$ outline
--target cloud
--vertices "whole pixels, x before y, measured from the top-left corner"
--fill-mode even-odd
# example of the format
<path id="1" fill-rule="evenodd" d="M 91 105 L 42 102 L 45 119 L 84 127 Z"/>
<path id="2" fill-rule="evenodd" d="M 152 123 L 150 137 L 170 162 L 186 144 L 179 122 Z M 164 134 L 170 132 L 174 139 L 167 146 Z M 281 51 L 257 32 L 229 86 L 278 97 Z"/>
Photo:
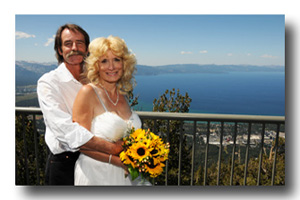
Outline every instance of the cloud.
<path id="1" fill-rule="evenodd" d="M 185 52 L 187 51 L 181 51 L 182 56 L 183 55 L 187 54 L 191 54 L 193 53 L 189 51 Z"/>
<path id="2" fill-rule="evenodd" d="M 19 39 L 26 38 L 24 39 L 29 38 L 35 38 L 36 36 L 35 35 L 31 35 L 27 33 L 19 31 L 16 31 L 15 33 L 16 39 Z"/>
<path id="3" fill-rule="evenodd" d="M 55 35 L 54 34 L 52 38 L 48 38 L 47 42 L 43 45 L 46 47 L 50 45 L 50 44 L 54 42 Z"/>
<path id="4" fill-rule="evenodd" d="M 233 54 L 231 53 L 227 53 L 227 56 L 233 56 Z"/>
<path id="5" fill-rule="evenodd" d="M 246 56 L 251 56 L 251 53 L 247 53 Z"/>
<path id="6" fill-rule="evenodd" d="M 274 59 L 272 58 L 277 58 L 277 57 L 272 55 L 266 54 L 265 54 L 260 57 L 265 58 L 269 58 Z"/>
<path id="7" fill-rule="evenodd" d="M 199 53 L 204 54 L 209 52 L 206 50 L 201 50 L 203 51 L 199 51 Z"/>

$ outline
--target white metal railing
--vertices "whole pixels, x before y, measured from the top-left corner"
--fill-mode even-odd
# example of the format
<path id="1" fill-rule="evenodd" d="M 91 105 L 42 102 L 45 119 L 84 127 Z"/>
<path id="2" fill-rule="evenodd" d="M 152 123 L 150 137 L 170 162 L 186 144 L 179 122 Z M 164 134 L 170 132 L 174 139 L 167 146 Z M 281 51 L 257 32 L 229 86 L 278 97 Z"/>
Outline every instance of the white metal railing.
<path id="1" fill-rule="evenodd" d="M 244 144 L 246 145 L 244 176 L 244 185 L 247 185 L 247 176 L 249 157 L 249 150 L 251 146 L 251 129 L 253 124 L 261 124 L 260 144 L 259 165 L 257 174 L 257 185 L 260 185 L 261 174 L 262 156 L 264 150 L 266 125 L 271 124 L 276 126 L 274 134 L 275 145 L 274 148 L 275 155 L 273 161 L 271 186 L 274 182 L 276 170 L 276 158 L 280 131 L 280 127 L 285 125 L 285 117 L 283 116 L 232 115 L 184 113 L 172 113 L 146 112 L 136 111 L 143 123 L 143 126 L 147 126 L 145 122 L 153 121 L 153 128 L 152 132 L 159 132 L 161 129 L 161 125 L 160 121 L 164 121 L 165 127 L 165 131 L 164 135 L 166 135 L 168 141 L 170 136 L 170 123 L 176 121 L 180 124 L 178 132 L 180 140 L 179 140 L 178 163 L 178 185 L 181 185 L 182 167 L 183 136 L 186 135 L 183 128 L 184 125 L 187 121 L 192 130 L 192 132 L 188 135 L 193 139 L 192 146 L 192 159 L 191 166 L 190 185 L 194 185 L 194 176 L 195 168 L 194 164 L 196 159 L 195 152 L 196 138 L 199 137 L 197 130 L 198 123 L 206 123 L 206 133 L 202 136 L 206 138 L 205 144 L 205 155 L 204 178 L 203 185 L 207 185 L 208 154 L 209 148 L 212 143 L 210 140 L 212 132 L 212 128 L 217 122 L 218 124 L 217 145 L 219 146 L 217 186 L 220 184 L 221 163 L 222 153 L 225 144 L 224 137 L 224 126 L 228 123 L 232 124 L 232 128 L 230 133 L 232 148 L 230 185 L 234 184 L 233 183 L 234 165 L 235 159 L 236 145 L 238 144 L 237 135 L 239 124 L 248 124 L 248 130 L 245 136 Z M 37 138 L 36 117 L 43 114 L 39 108 L 33 108 L 15 107 L 16 116 L 31 116 L 30 118 L 33 122 L 34 137 Z M 166 164 L 165 185 L 168 185 L 168 162 Z M 29 180 L 29 174 L 28 167 L 25 166 L 27 183 Z M 41 172 L 36 168 L 37 180 Z M 25 152 L 25 164 L 27 159 L 28 155 Z M 26 152 L 26 141 L 24 141 L 24 149 Z M 35 151 L 35 156 L 38 157 L 39 152 Z M 26 131 L 24 130 L 23 136 L 25 140 Z M 38 161 L 36 158 L 36 164 L 38 167 Z"/>

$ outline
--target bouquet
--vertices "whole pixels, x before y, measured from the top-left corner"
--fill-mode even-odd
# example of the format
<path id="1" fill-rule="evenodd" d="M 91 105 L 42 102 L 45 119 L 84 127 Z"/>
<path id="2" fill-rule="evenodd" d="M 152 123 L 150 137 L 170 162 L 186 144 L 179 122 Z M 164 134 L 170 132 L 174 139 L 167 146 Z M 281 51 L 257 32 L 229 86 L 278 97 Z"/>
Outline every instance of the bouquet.
<path id="1" fill-rule="evenodd" d="M 132 128 L 127 136 L 123 138 L 124 144 L 124 150 L 120 154 L 120 158 L 124 164 L 128 167 L 128 170 L 131 175 L 132 181 L 140 175 L 144 178 L 145 177 L 149 177 L 155 178 L 163 172 L 165 166 L 165 162 L 168 158 L 169 150 L 169 143 L 164 143 L 161 138 L 148 130 L 140 129 L 134 130 L 136 129 Z"/>

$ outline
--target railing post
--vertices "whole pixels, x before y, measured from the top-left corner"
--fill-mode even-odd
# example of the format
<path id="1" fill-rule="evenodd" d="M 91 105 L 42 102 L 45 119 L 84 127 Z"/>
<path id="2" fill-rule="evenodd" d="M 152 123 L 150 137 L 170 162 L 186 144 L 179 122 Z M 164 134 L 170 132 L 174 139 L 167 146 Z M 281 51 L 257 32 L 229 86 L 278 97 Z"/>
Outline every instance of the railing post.
<path id="1" fill-rule="evenodd" d="M 262 129 L 261 140 L 261 144 L 259 158 L 258 174 L 257 182 L 257 186 L 261 185 L 260 184 L 261 176 L 261 169 L 262 165 L 263 153 L 264 143 L 265 127 L 265 123 L 263 123 L 262 126 L 263 126 Z"/>
<path id="2" fill-rule="evenodd" d="M 275 142 L 274 153 L 274 157 L 272 171 L 272 180 L 271 184 L 273 187 L 275 180 L 276 166 L 277 152 L 278 148 L 279 136 L 280 128 L 280 124 L 277 124 L 277 129 Z"/>
<path id="3" fill-rule="evenodd" d="M 193 139 L 192 154 L 192 159 L 191 174 L 191 183 L 189 184 L 193 185 L 194 175 L 194 168 L 195 156 L 196 136 L 196 121 L 194 121 L 193 132 Z"/>
<path id="4" fill-rule="evenodd" d="M 222 153 L 223 141 L 224 123 L 223 120 L 221 123 L 221 127 L 220 140 L 219 150 L 218 163 L 218 172 L 217 181 L 217 185 L 221 184 L 220 183 L 221 166 Z"/>
<path id="5" fill-rule="evenodd" d="M 154 123 L 154 130 L 153 131 L 154 133 L 158 133 L 157 129 L 158 131 L 157 124 L 157 119 L 153 119 Z M 154 187 L 155 183 L 155 178 L 152 178 L 152 184 Z"/>
<path id="6" fill-rule="evenodd" d="M 208 121 L 207 124 L 207 128 L 206 143 L 205 158 L 204 174 L 204 187 L 207 183 L 207 174 L 208 156 L 209 146 L 210 130 L 210 121 Z"/>
<path id="7" fill-rule="evenodd" d="M 169 162 L 167 159 L 165 169 L 165 185 L 168 185 L 168 168 Z M 170 120 L 167 120 L 167 142 L 170 143 L 170 139 L 169 137 L 170 133 L 169 135 L 170 131 Z"/>
<path id="8" fill-rule="evenodd" d="M 29 176 L 28 161 L 27 147 L 26 134 L 26 129 L 27 125 L 25 123 L 25 119 L 26 115 L 24 114 L 20 115 L 22 116 L 23 134 L 24 148 L 25 162 L 24 160 L 25 165 L 26 179 L 26 186 L 29 182 Z"/>
<path id="9" fill-rule="evenodd" d="M 181 166 L 182 161 L 181 163 L 182 159 L 182 148 L 183 132 L 183 122 L 184 121 L 180 120 L 180 136 L 179 151 L 179 167 L 178 172 L 179 170 L 178 175 L 178 185 L 182 184 L 181 183 L 181 171 L 182 165 Z"/>
<path id="10" fill-rule="evenodd" d="M 38 159 L 38 146 L 39 144 L 37 136 L 36 118 L 36 116 L 37 115 L 33 114 L 33 124 L 34 136 L 35 152 L 35 157 L 36 169 L 37 183 L 39 186 L 40 182 L 39 166 Z"/>
<path id="11" fill-rule="evenodd" d="M 141 127 L 143 130 L 144 126 L 144 119 L 142 117 L 141 122 Z"/>
<path id="12" fill-rule="evenodd" d="M 236 144 L 237 128 L 237 122 L 235 122 L 234 129 L 233 145 L 232 156 L 231 167 L 231 171 L 230 184 L 232 187 L 233 183 L 234 169 L 235 162 L 235 158 Z"/>
<path id="13" fill-rule="evenodd" d="M 245 163 L 244 176 L 244 184 L 246 187 L 247 183 L 247 172 L 248 168 L 249 154 L 250 138 L 251 133 L 251 129 L 252 123 L 249 123 L 248 132 L 247 142 L 246 151 Z"/>

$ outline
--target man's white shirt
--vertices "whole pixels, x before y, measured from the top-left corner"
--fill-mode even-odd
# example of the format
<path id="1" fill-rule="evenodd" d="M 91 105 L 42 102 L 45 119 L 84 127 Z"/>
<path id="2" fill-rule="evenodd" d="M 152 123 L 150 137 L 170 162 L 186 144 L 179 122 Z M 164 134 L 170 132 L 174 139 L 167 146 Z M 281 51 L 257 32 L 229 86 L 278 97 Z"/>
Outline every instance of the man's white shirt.
<path id="1" fill-rule="evenodd" d="M 76 80 L 66 67 L 64 63 L 62 63 L 54 70 L 45 74 L 38 80 L 37 91 L 40 107 L 42 111 L 46 127 L 45 139 L 50 151 L 54 154 L 58 154 L 66 151 L 70 151 L 74 152 L 79 150 L 78 148 L 90 140 L 93 136 L 93 134 L 79 124 L 72 121 L 72 110 L 74 101 L 82 85 L 81 83 Z"/>

